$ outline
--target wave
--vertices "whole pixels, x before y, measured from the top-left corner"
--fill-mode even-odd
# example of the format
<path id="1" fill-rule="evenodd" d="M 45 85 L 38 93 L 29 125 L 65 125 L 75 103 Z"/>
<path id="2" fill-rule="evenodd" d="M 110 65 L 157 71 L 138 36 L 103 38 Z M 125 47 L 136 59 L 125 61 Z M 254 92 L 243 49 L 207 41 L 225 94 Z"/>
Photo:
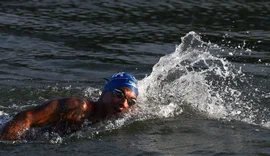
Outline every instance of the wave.
<path id="1" fill-rule="evenodd" d="M 169 117 L 187 113 L 199 114 L 209 118 L 241 121 L 252 124 L 260 125 L 265 127 L 269 127 L 269 109 L 258 102 L 267 97 L 267 92 L 259 89 L 265 84 L 254 86 L 252 80 L 252 76 L 245 74 L 242 70 L 242 66 L 237 67 L 220 55 L 226 53 L 232 55 L 230 51 L 225 51 L 225 49 L 215 44 L 202 41 L 201 37 L 194 32 L 189 32 L 186 36 L 182 37 L 182 43 L 176 49 L 174 53 L 161 57 L 158 63 L 154 65 L 152 72 L 150 75 L 139 81 L 139 89 L 140 94 L 139 99 L 141 103 L 139 112 L 148 116 L 155 117 Z"/>

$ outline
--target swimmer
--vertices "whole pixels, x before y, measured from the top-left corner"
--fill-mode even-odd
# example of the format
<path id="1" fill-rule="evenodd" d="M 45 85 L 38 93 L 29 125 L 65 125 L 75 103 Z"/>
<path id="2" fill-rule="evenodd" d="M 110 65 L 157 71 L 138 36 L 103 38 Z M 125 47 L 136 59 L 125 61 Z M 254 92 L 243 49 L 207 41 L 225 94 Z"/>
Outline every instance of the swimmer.
<path id="1" fill-rule="evenodd" d="M 48 101 L 43 104 L 18 113 L 13 117 L 11 121 L 7 122 L 2 129 L 0 133 L 0 140 L 21 140 L 24 133 L 26 133 L 29 128 L 40 127 L 44 127 L 57 131 L 61 132 L 65 131 L 72 132 L 79 130 L 83 125 L 86 120 L 92 123 L 96 123 L 105 119 L 109 118 L 122 112 L 126 110 L 136 103 L 138 92 L 137 81 L 135 77 L 128 73 L 122 72 L 114 74 L 111 78 L 107 79 L 108 81 L 105 86 L 102 93 L 99 98 L 95 101 L 91 99 L 77 98 L 76 97 L 55 99 Z"/>

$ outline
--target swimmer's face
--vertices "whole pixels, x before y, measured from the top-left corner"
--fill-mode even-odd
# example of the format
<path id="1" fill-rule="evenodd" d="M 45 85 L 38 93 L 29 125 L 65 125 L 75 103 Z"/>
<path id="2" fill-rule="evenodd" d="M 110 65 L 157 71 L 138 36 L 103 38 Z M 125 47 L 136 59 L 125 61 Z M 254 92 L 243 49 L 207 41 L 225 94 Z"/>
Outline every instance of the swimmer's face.
<path id="1" fill-rule="evenodd" d="M 113 100 L 112 102 L 113 106 L 116 110 L 117 112 L 121 112 L 126 109 L 127 109 L 131 106 L 135 104 L 136 104 L 136 97 L 137 99 L 135 92 L 128 88 L 124 87 L 120 88 L 117 88 L 113 90 L 112 91 L 114 98 L 113 96 Z"/>
<path id="2" fill-rule="evenodd" d="M 110 113 L 115 114 L 122 112 L 130 107 L 135 104 L 136 104 L 136 99 L 137 97 L 134 91 L 126 87 L 119 87 L 121 88 L 117 88 L 106 93 L 106 99 L 102 102 L 106 103 L 106 105 L 107 109 Z"/>

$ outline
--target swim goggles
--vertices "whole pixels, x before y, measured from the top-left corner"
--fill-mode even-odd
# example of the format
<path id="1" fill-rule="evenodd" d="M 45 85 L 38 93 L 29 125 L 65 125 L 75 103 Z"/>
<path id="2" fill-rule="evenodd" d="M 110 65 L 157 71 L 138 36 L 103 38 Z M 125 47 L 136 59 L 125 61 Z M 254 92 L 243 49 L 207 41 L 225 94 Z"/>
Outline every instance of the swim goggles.
<path id="1" fill-rule="evenodd" d="M 122 99 L 127 99 L 128 104 L 131 106 L 135 104 L 136 104 L 136 99 L 126 98 L 125 94 L 122 90 L 116 89 L 114 89 L 113 92 L 116 97 Z"/>

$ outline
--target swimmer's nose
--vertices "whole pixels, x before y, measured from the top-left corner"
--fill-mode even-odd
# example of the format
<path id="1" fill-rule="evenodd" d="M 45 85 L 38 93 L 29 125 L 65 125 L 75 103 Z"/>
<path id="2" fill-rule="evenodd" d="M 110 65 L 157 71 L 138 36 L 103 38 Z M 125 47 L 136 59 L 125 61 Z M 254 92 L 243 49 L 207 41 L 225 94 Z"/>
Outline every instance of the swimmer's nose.
<path id="1" fill-rule="evenodd" d="M 127 100 L 128 99 L 122 99 L 120 103 L 119 102 L 119 107 L 122 108 L 128 108 L 129 106 Z"/>

